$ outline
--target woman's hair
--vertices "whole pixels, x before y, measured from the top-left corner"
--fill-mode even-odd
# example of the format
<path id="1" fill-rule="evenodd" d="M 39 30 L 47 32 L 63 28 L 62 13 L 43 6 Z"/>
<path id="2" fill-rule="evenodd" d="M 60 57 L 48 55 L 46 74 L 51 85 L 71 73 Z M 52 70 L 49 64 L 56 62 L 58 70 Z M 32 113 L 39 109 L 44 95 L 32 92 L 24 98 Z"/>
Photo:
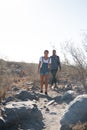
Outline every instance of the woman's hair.
<path id="1" fill-rule="evenodd" d="M 45 50 L 44 53 L 49 53 L 49 51 L 47 50 Z"/>

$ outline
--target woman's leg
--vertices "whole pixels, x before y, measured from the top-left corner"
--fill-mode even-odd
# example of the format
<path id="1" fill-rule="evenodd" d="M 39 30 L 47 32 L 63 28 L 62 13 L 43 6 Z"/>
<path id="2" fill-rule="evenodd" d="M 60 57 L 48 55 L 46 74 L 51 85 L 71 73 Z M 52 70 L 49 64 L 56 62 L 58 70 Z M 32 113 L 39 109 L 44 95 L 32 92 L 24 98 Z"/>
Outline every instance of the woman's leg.
<path id="1" fill-rule="evenodd" d="M 45 75 L 45 94 L 47 94 L 48 84 L 49 75 Z"/>
<path id="2" fill-rule="evenodd" d="M 40 91 L 43 92 L 43 88 L 44 80 L 44 76 L 42 75 L 40 75 L 40 87 L 41 85 Z"/>

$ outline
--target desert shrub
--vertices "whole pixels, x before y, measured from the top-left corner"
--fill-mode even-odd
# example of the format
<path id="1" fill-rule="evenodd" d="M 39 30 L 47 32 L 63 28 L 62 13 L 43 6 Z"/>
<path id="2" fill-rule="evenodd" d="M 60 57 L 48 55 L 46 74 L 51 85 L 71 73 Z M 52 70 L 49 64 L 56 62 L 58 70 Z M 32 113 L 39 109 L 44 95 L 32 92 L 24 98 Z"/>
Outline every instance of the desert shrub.
<path id="1" fill-rule="evenodd" d="M 68 71 L 68 72 L 72 77 L 73 78 L 80 82 L 81 82 L 81 83 L 86 91 L 87 93 L 87 77 L 86 79 L 87 75 L 87 68 L 86 70 L 87 66 L 87 55 L 86 54 L 87 52 L 85 51 L 86 49 L 85 50 L 83 45 L 82 48 L 79 48 L 75 47 L 73 43 L 69 42 L 68 41 L 65 45 L 64 47 L 63 45 L 64 54 L 65 62 L 64 62 L 68 67 L 72 68 L 72 71 Z"/>
<path id="2" fill-rule="evenodd" d="M 9 89 L 11 90 L 11 87 L 15 85 L 20 86 L 18 87 L 22 87 L 25 83 L 26 84 L 27 81 L 32 81 L 33 83 L 37 83 L 35 82 L 39 81 L 39 75 L 37 70 L 38 66 L 37 64 L 31 63 L 17 62 L 13 62 L 5 61 L 1 59 L 0 62 L 0 100 L 6 97 L 6 95 Z"/>
<path id="3" fill-rule="evenodd" d="M 9 76 L 10 76 L 8 71 L 6 67 L 6 62 L 4 60 L 0 60 L 0 100 L 3 98 L 5 98 L 6 92 L 8 90 L 9 86 Z"/>
<path id="4" fill-rule="evenodd" d="M 80 123 L 76 124 L 76 125 L 72 127 L 72 130 L 87 130 L 87 123 Z"/>

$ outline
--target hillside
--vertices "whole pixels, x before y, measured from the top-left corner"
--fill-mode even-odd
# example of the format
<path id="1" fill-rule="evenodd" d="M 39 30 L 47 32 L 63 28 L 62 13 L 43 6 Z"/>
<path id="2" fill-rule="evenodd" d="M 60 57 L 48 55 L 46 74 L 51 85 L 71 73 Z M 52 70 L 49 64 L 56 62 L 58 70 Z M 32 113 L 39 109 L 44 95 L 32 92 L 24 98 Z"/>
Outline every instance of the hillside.
<path id="1" fill-rule="evenodd" d="M 8 62 L 1 59 L 0 62 L 0 130 L 2 125 L 4 127 L 1 129 L 10 130 L 60 130 L 61 125 L 60 122 L 61 118 L 63 115 L 65 110 L 70 102 L 76 97 L 81 94 L 85 93 L 84 89 L 79 81 L 75 71 L 74 70 L 72 66 L 69 66 L 62 64 L 62 72 L 57 75 L 58 82 L 58 86 L 55 88 L 51 88 L 50 85 L 50 81 L 49 79 L 49 84 L 48 95 L 43 94 L 45 93 L 40 93 L 39 75 L 37 71 L 37 67 L 38 65 L 33 63 L 13 62 Z M 79 128 L 78 123 L 75 127 L 71 128 L 70 129 L 75 130 L 86 130 L 84 129 L 86 125 L 87 124 L 80 125 L 80 127 Z M 51 73 L 50 75 L 50 80 L 51 78 Z M 64 130 L 68 130 L 68 129 L 64 129 Z"/>

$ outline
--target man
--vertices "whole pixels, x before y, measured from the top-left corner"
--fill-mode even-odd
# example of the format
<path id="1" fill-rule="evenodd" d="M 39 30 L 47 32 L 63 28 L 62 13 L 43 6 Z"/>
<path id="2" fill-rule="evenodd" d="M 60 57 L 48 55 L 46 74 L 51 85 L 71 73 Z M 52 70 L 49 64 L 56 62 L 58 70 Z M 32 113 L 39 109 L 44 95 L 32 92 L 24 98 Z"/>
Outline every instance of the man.
<path id="1" fill-rule="evenodd" d="M 61 67 L 60 60 L 59 56 L 56 55 L 56 50 L 52 50 L 54 51 L 51 53 L 53 53 L 51 57 L 50 56 L 51 60 L 51 70 L 52 78 L 51 85 L 52 87 L 54 83 L 55 85 L 54 87 L 58 86 L 56 84 L 57 82 L 56 76 L 58 69 L 59 68 L 61 72 Z"/>

